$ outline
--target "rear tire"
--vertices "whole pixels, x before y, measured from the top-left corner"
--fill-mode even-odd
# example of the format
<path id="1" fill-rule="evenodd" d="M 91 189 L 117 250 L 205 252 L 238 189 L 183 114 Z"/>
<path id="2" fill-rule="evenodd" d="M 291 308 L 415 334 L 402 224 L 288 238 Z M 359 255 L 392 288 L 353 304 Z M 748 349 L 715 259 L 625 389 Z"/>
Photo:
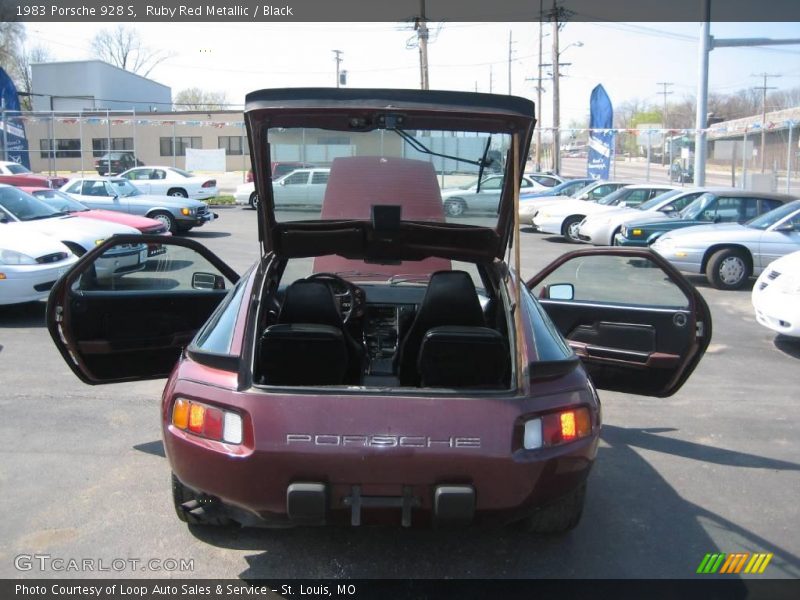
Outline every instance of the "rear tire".
<path id="1" fill-rule="evenodd" d="M 457 217 L 462 215 L 466 210 L 466 204 L 463 199 L 457 198 L 449 199 L 445 201 L 444 209 L 447 216 L 453 217 Z"/>
<path id="2" fill-rule="evenodd" d="M 539 509 L 523 521 L 525 530 L 531 533 L 544 534 L 554 534 L 567 532 L 575 527 L 579 523 L 585 503 L 586 484 L 584 481 L 580 486 L 556 502 Z"/>
<path id="3" fill-rule="evenodd" d="M 753 270 L 746 254 L 741 250 L 733 248 L 727 248 L 718 251 L 713 254 L 707 263 L 706 272 L 707 279 L 715 288 L 723 290 L 735 290 L 741 288 L 748 280 Z"/>
<path id="4" fill-rule="evenodd" d="M 171 477 L 173 502 L 177 517 L 182 521 L 191 525 L 218 526 L 227 526 L 232 524 L 231 520 L 225 517 L 199 517 L 183 509 L 183 503 L 195 501 L 202 505 L 202 500 L 193 492 L 181 483 L 173 473 Z"/>
<path id="5" fill-rule="evenodd" d="M 252 209 L 257 209 L 259 204 L 259 197 L 257 192 L 254 192 L 250 195 L 249 200 L 249 204 Z"/>
<path id="6" fill-rule="evenodd" d="M 578 215 L 569 217 L 565 220 L 562 229 L 562 236 L 568 241 L 574 243 L 580 243 L 581 241 L 578 235 L 579 223 L 586 217 Z"/>
<path id="7" fill-rule="evenodd" d="M 167 195 L 174 197 L 187 198 L 188 198 L 188 194 L 185 190 L 178 188 L 173 188 L 169 190 L 168 189 Z"/>

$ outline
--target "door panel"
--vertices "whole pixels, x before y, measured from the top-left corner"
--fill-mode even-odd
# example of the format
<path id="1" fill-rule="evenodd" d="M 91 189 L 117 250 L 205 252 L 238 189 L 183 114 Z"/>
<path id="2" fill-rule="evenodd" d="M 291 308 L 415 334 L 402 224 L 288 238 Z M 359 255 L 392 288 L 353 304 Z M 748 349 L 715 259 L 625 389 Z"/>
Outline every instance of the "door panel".
<path id="1" fill-rule="evenodd" d="M 167 377 L 183 350 L 239 277 L 233 271 L 196 241 L 184 239 L 129 235 L 114 237 L 86 254 L 53 288 L 47 306 L 47 324 L 52 338 L 68 364 L 80 379 L 91 384 Z"/>
<path id="2" fill-rule="evenodd" d="M 581 357 L 596 386 L 602 389 L 662 397 L 671 395 L 677 391 L 699 362 L 711 338 L 711 316 L 705 301 L 688 281 L 661 257 L 647 249 L 594 248 L 570 253 L 561 257 L 527 284 L 576 354 Z"/>

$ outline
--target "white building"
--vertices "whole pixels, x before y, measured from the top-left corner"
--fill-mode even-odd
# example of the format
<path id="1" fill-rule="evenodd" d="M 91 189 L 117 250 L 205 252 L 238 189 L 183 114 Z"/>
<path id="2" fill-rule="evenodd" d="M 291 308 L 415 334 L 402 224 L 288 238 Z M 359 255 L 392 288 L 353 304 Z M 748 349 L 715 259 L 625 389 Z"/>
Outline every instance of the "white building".
<path id="1" fill-rule="evenodd" d="M 172 110 L 171 88 L 149 79 L 98 60 L 40 63 L 31 65 L 32 75 L 32 109 L 38 111 L 128 110 L 134 110 L 138 113 Z"/>

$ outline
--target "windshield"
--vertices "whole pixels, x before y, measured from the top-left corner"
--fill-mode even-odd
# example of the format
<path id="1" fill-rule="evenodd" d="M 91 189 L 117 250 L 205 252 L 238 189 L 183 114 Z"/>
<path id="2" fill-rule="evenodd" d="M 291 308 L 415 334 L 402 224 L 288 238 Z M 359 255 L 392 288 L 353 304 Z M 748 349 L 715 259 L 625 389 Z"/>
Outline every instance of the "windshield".
<path id="1" fill-rule="evenodd" d="M 583 194 L 588 192 L 598 186 L 599 184 L 595 182 L 580 187 L 568 195 L 574 198 L 578 198 Z"/>
<path id="2" fill-rule="evenodd" d="M 49 190 L 37 190 L 32 193 L 36 198 L 44 202 L 54 209 L 62 213 L 79 212 L 90 210 L 86 207 L 66 194 L 57 190 L 47 189 Z"/>
<path id="3" fill-rule="evenodd" d="M 12 174 L 24 174 L 31 173 L 31 171 L 22 165 L 14 163 L 5 164 L 5 168 Z"/>
<path id="4" fill-rule="evenodd" d="M 692 220 L 697 219 L 708 206 L 715 200 L 715 195 L 708 193 L 697 198 L 697 199 L 680 211 L 678 217 L 685 220 Z"/>
<path id="5" fill-rule="evenodd" d="M 52 217 L 61 214 L 43 202 L 28 194 L 16 188 L 10 187 L 0 188 L 0 206 L 13 216 L 22 221 L 29 221 Z"/>
<path id="6" fill-rule="evenodd" d="M 597 200 L 597 204 L 609 206 L 617 205 L 620 201 L 623 201 L 627 198 L 631 191 L 629 188 L 621 188 Z"/>
<path id="7" fill-rule="evenodd" d="M 122 197 L 134 196 L 141 195 L 140 190 L 133 185 L 128 179 L 115 179 L 109 181 L 112 186 L 118 195 Z"/>
<path id="8" fill-rule="evenodd" d="M 783 205 L 766 213 L 748 221 L 745 225 L 752 228 L 764 230 L 779 222 L 800 209 L 800 199 Z"/>
<path id="9" fill-rule="evenodd" d="M 670 190 L 658 195 L 636 207 L 640 210 L 648 210 L 652 209 L 656 207 L 663 202 L 670 199 L 675 197 L 682 193 L 682 190 Z"/>
<path id="10" fill-rule="evenodd" d="M 315 168 L 298 170 L 272 182 L 276 220 L 280 222 L 293 221 L 353 219 L 371 220 L 373 206 L 386 206 L 388 215 L 398 206 L 402 221 L 454 222 L 487 227 L 496 227 L 499 202 L 505 176 L 504 169 L 511 140 L 510 134 L 462 131 L 413 130 L 335 131 L 306 128 L 273 128 L 268 131 L 271 158 L 276 161 L 311 163 Z M 482 180 L 480 194 L 469 188 L 477 183 L 479 176 Z M 465 190 L 464 196 L 451 190 Z M 443 198 L 441 190 L 450 190 Z"/>

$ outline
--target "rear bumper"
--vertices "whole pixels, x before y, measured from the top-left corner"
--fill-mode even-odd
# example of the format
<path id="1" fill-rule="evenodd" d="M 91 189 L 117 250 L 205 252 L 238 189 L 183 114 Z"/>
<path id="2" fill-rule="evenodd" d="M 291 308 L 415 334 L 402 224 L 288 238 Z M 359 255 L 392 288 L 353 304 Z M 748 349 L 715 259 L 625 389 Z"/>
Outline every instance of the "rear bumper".
<path id="1" fill-rule="evenodd" d="M 293 396 L 288 400 L 263 394 L 220 392 L 211 393 L 219 399 L 227 395 L 226 407 L 238 406 L 245 410 L 244 421 L 253 434 L 245 434 L 243 446 L 233 446 L 196 437 L 169 424 L 171 401 L 163 406 L 165 448 L 173 472 L 184 485 L 213 499 L 232 518 L 244 524 L 290 525 L 332 523 L 348 524 L 371 523 L 423 526 L 444 522 L 500 524 L 515 521 L 574 490 L 587 478 L 596 455 L 600 429 L 598 408 L 586 391 L 511 402 L 443 399 L 437 408 L 426 398 L 346 398 Z M 596 424 L 590 436 L 562 446 L 525 451 L 514 441 L 523 414 L 548 410 L 589 403 Z M 167 395 L 212 399 L 208 396 L 173 392 L 168 384 Z M 374 436 L 374 443 L 365 443 L 366 431 L 389 432 Z M 292 508 L 291 497 L 297 492 L 299 505 L 305 509 Z M 481 438 L 447 436 L 473 435 L 477 431 Z M 351 413 L 356 403 L 361 413 Z M 452 420 L 450 428 L 440 424 Z M 404 517 L 407 506 L 410 522 Z"/>
<path id="2" fill-rule="evenodd" d="M 201 188 L 190 195 L 190 198 L 198 200 L 205 200 L 209 199 L 214 198 L 218 195 L 218 188 L 214 187 L 209 188 Z"/>

